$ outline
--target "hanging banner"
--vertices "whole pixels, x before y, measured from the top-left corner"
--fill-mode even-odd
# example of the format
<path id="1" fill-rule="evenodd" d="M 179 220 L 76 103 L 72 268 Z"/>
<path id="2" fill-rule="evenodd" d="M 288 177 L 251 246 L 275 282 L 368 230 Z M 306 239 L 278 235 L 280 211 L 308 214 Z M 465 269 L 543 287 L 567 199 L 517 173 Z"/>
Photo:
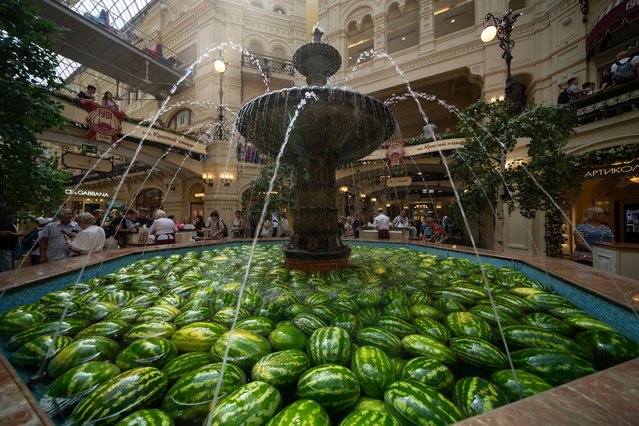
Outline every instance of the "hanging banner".
<path id="1" fill-rule="evenodd" d="M 87 124 L 90 129 L 85 135 L 89 142 L 94 140 L 109 143 L 116 143 L 118 139 L 117 135 L 122 131 L 121 122 L 127 115 L 123 112 L 119 111 L 115 112 L 102 107 L 98 104 L 90 100 L 81 99 L 82 104 L 89 114 L 86 119 Z"/>
<path id="2" fill-rule="evenodd" d="M 94 168 L 95 171 L 102 172 L 111 172 L 113 169 L 113 165 L 110 160 L 102 159 L 101 162 L 99 157 L 95 157 L 67 152 L 62 153 L 62 164 L 67 167 L 77 169 L 86 170 Z"/>

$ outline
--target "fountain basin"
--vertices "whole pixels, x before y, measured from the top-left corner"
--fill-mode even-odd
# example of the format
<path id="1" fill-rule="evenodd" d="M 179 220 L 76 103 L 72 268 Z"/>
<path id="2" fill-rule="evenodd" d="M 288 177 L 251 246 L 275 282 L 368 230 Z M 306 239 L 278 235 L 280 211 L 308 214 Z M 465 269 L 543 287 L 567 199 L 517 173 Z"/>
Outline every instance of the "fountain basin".
<path id="1" fill-rule="evenodd" d="M 238 113 L 236 124 L 238 130 L 247 140 L 275 159 L 285 139 L 286 132 L 301 100 L 308 101 L 299 111 L 299 115 L 292 128 L 283 158 L 290 162 L 327 157 L 335 158 L 338 164 L 350 162 L 362 158 L 377 148 L 394 134 L 396 127 L 396 121 L 387 106 L 373 97 L 349 90 L 340 88 L 311 86 L 290 88 L 270 92 L 254 99 L 243 106 Z"/>
<path id="2" fill-rule="evenodd" d="M 542 271 L 519 262 L 514 263 L 509 259 L 502 259 L 491 257 L 483 257 L 482 261 L 498 266 L 513 266 L 526 273 L 530 277 L 553 289 L 590 314 L 613 325 L 629 337 L 639 340 L 639 332 L 637 320 L 629 311 L 615 304 L 598 298 L 587 291 L 572 286 Z M 62 288 L 76 281 L 76 274 L 66 274 L 28 287 L 8 292 L 0 301 L 0 313 L 5 311 L 9 308 L 35 300 L 48 292 Z M 458 257 L 476 260 L 474 253 L 461 253 L 451 250 L 403 244 L 384 244 L 384 247 L 391 247 L 397 249 L 410 249 L 418 252 L 435 253 L 446 256 L 454 253 Z M 128 257 L 115 259 L 103 265 L 100 271 L 101 276 L 129 263 L 133 260 L 137 260 L 140 256 L 134 255 Z M 194 246 L 170 250 L 167 254 L 183 253 L 202 250 L 201 247 Z M 86 268 L 84 279 L 94 277 L 99 265 Z M 542 397 L 545 393 L 538 396 L 521 401 L 514 405 L 534 404 L 534 400 Z M 382 245 L 377 243 L 355 243 L 356 246 L 375 247 Z M 575 269 L 577 273 L 585 272 L 586 268 L 576 265 Z M 569 400 L 564 402 L 573 408 L 576 401 Z M 144 257 L 153 257 L 158 253 L 146 253 Z M 237 246 L 238 242 L 233 244 L 222 244 L 221 247 L 228 246 Z M 568 385 L 577 387 L 579 380 Z M 590 376 L 582 380 L 593 380 Z M 575 412 L 582 413 L 578 408 Z M 630 378 L 627 383 L 633 383 Z M 622 385 L 626 383 L 622 378 Z M 635 368 L 638 364 L 634 361 Z M 619 385 L 614 388 L 619 390 Z"/>

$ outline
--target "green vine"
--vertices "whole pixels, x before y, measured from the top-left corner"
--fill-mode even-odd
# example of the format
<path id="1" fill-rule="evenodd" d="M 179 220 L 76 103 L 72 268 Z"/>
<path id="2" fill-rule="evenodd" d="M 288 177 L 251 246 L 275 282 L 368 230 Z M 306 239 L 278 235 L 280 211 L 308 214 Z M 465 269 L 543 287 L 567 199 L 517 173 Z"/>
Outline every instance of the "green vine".
<path id="1" fill-rule="evenodd" d="M 626 162 L 630 159 L 639 158 L 639 143 L 634 144 L 622 145 L 607 149 L 592 151 L 582 154 L 574 156 L 571 159 L 574 167 L 587 167 L 601 165 L 607 165 L 622 162 Z"/>

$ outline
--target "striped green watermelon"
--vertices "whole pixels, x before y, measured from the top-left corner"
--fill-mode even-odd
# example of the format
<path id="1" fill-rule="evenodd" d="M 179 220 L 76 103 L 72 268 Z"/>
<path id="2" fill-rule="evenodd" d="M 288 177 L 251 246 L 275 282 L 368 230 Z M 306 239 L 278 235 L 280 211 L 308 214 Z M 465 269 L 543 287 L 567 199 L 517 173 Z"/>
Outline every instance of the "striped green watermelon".
<path id="1" fill-rule="evenodd" d="M 171 323 L 163 321 L 149 321 L 144 323 L 134 325 L 124 337 L 124 341 L 127 343 L 131 343 L 136 340 L 139 339 L 155 337 L 161 337 L 170 339 L 177 329 L 176 326 Z"/>
<path id="2" fill-rule="evenodd" d="M 174 424 L 173 420 L 168 414 L 161 410 L 152 408 L 134 412 L 116 424 L 116 426 L 173 426 Z"/>
<path id="3" fill-rule="evenodd" d="M 512 370 L 497 370 L 491 376 L 491 381 L 499 387 L 507 396 L 510 401 L 514 401 L 537 394 L 552 388 L 550 384 L 533 374 L 523 370 L 515 370 L 514 375 Z"/>
<path id="4" fill-rule="evenodd" d="M 373 291 L 365 291 L 358 294 L 356 298 L 357 304 L 362 308 L 368 308 L 377 306 L 381 302 L 381 298 L 379 294 Z"/>
<path id="5" fill-rule="evenodd" d="M 355 404 L 351 408 L 351 412 L 368 410 L 372 410 L 383 411 L 387 412 L 386 407 L 383 400 L 369 397 L 365 396 L 361 396 Z"/>
<path id="6" fill-rule="evenodd" d="M 403 304 L 396 303 L 387 305 L 383 309 L 383 315 L 385 315 L 393 317 L 398 318 L 405 321 L 410 321 L 412 318 L 412 314 L 410 308 Z"/>
<path id="7" fill-rule="evenodd" d="M 397 421 L 402 425 L 408 426 L 421 425 L 425 426 L 438 425 L 445 425 L 457 422 L 463 419 L 463 415 L 455 405 L 443 395 L 434 389 L 422 383 L 412 380 L 401 380 L 394 383 L 389 387 L 384 396 L 386 407 Z"/>
<path id="8" fill-rule="evenodd" d="M 326 323 L 320 318 L 313 314 L 309 313 L 301 313 L 292 319 L 293 324 L 300 330 L 306 334 L 310 335 L 317 329 L 322 327 L 326 327 Z"/>
<path id="9" fill-rule="evenodd" d="M 290 349 L 306 350 L 307 336 L 300 330 L 291 323 L 283 323 L 285 324 L 280 324 L 269 334 L 268 339 L 274 351 L 280 351 Z"/>
<path id="10" fill-rule="evenodd" d="M 425 384 L 444 394 L 448 394 L 452 389 L 455 382 L 454 376 L 451 370 L 439 361 L 426 357 L 417 357 L 410 360 L 402 367 L 401 374 L 401 379 L 411 379 Z"/>
<path id="11" fill-rule="evenodd" d="M 265 425 L 267 426 L 331 426 L 330 418 L 322 406 L 313 400 L 308 400 L 302 399 L 296 401 L 289 405 L 278 413 Z"/>
<path id="12" fill-rule="evenodd" d="M 245 309 L 241 308 L 237 311 L 236 306 L 228 306 L 222 308 L 215 313 L 212 320 L 229 328 L 230 328 L 237 314 L 238 321 L 249 317 L 250 313 Z"/>
<path id="13" fill-rule="evenodd" d="M 372 397 L 382 397 L 386 389 L 394 381 L 395 375 L 394 368 L 388 356 L 384 351 L 379 348 L 372 346 L 361 346 L 354 353 L 351 365 L 351 370 L 355 375 L 360 385 L 362 392 Z"/>
<path id="14" fill-rule="evenodd" d="M 241 320 L 236 323 L 236 328 L 243 329 L 262 336 L 268 338 L 269 334 L 274 330 L 275 326 L 274 322 L 272 320 L 265 317 L 249 317 Z"/>
<path id="15" fill-rule="evenodd" d="M 502 331 L 505 338 L 509 345 L 522 348 L 546 348 L 559 350 L 570 353 L 582 353 L 583 351 L 581 347 L 571 340 L 554 332 L 543 330 L 531 326 L 517 325 L 504 327 Z"/>
<path id="16" fill-rule="evenodd" d="M 197 369 L 211 363 L 210 357 L 208 352 L 190 352 L 180 355 L 179 355 L 172 359 L 163 367 L 162 371 L 167 377 L 170 384 L 178 380 L 184 376 Z"/>
<path id="17" fill-rule="evenodd" d="M 603 369 L 639 357 L 639 344 L 627 338 L 611 332 L 600 330 L 592 330 L 581 333 L 577 336 L 577 341 L 587 352 L 593 356 L 595 364 L 599 369 Z"/>
<path id="18" fill-rule="evenodd" d="M 75 339 L 90 336 L 102 336 L 117 340 L 123 337 L 129 330 L 132 326 L 127 322 L 122 320 L 112 319 L 107 319 L 100 322 L 93 324 L 77 333 Z"/>
<path id="19" fill-rule="evenodd" d="M 365 327 L 357 335 L 357 341 L 360 346 L 374 346 L 380 348 L 388 355 L 392 357 L 400 353 L 402 349 L 402 345 L 401 341 L 398 337 L 384 329 L 379 327 Z"/>
<path id="20" fill-rule="evenodd" d="M 172 335 L 171 340 L 176 347 L 181 352 L 188 352 L 209 351 L 213 345 L 222 335 L 228 331 L 226 327 L 220 324 L 211 322 L 195 322 L 184 326 L 178 330 Z"/>
<path id="21" fill-rule="evenodd" d="M 489 324 L 479 317 L 470 312 L 454 312 L 447 315 L 444 319 L 444 324 L 451 332 L 453 336 L 460 337 L 474 337 L 486 340 L 490 340 L 492 333 Z"/>
<path id="22" fill-rule="evenodd" d="M 212 425 L 219 426 L 234 426 L 238 425 L 249 426 L 263 426 L 276 414 L 282 403 L 282 399 L 278 390 L 269 384 L 258 381 L 254 381 L 246 384 L 231 393 L 221 401 L 213 413 L 212 420 Z"/>
<path id="23" fill-rule="evenodd" d="M 169 294 L 167 293 L 157 300 L 155 306 L 167 306 L 177 308 L 179 309 L 186 301 L 186 299 L 178 294 Z"/>
<path id="24" fill-rule="evenodd" d="M 209 413 L 215 396 L 215 391 L 221 376 L 222 363 L 215 363 L 198 368 L 185 375 L 170 387 L 164 398 L 161 409 L 166 412 L 179 424 L 196 424 L 201 425 Z M 246 377 L 243 371 L 236 366 L 226 363 L 218 395 L 218 401 L 246 383 Z"/>
<path id="25" fill-rule="evenodd" d="M 136 340 L 132 343 L 119 354 L 116 359 L 116 364 L 124 371 L 140 367 L 154 367 L 160 369 L 164 366 L 177 355 L 177 348 L 170 340 L 160 337 Z"/>
<path id="26" fill-rule="evenodd" d="M 382 314 L 381 310 L 377 308 L 373 307 L 365 307 L 360 310 L 356 315 L 358 319 L 359 319 L 363 326 L 369 326 L 373 325 Z"/>
<path id="27" fill-rule="evenodd" d="M 45 321 L 47 317 L 45 314 L 39 311 L 11 311 L 5 313 L 0 316 L 0 336 L 10 336 L 26 330 Z"/>
<path id="28" fill-rule="evenodd" d="M 123 320 L 130 323 L 135 322 L 140 315 L 145 312 L 147 308 L 142 306 L 126 306 L 110 313 L 107 317 L 107 319 L 114 319 Z"/>
<path id="29" fill-rule="evenodd" d="M 518 324 L 518 320 L 513 317 L 507 313 L 501 310 L 497 309 L 493 309 L 493 306 L 489 305 L 477 305 L 469 309 L 469 311 L 478 317 L 482 319 L 491 325 L 496 326 L 498 322 L 503 326 L 512 325 Z"/>
<path id="30" fill-rule="evenodd" d="M 51 335 L 44 335 L 38 337 L 27 343 L 14 352 L 11 357 L 12 361 L 18 365 L 27 367 L 32 366 L 37 366 L 45 361 L 54 357 L 63 349 L 74 341 L 71 337 L 59 335 L 55 336 Z"/>
<path id="31" fill-rule="evenodd" d="M 310 308 L 310 313 L 318 317 L 327 324 L 331 322 L 338 314 L 336 310 L 328 306 L 324 305 L 315 305 Z"/>
<path id="32" fill-rule="evenodd" d="M 457 337 L 450 340 L 450 347 L 459 358 L 472 365 L 490 370 L 501 369 L 505 368 L 508 363 L 507 358 L 500 349 L 488 342 L 480 339 L 469 337 Z"/>
<path id="33" fill-rule="evenodd" d="M 399 423 L 389 414 L 383 411 L 371 410 L 360 410 L 351 413 L 342 420 L 339 424 L 339 426 L 369 426 L 373 425 L 378 426 L 399 426 Z"/>
<path id="34" fill-rule="evenodd" d="M 297 385 L 297 391 L 298 399 L 310 399 L 314 400 L 323 406 L 326 410 L 338 412 L 344 411 L 356 403 L 360 395 L 360 386 L 354 373 L 342 366 L 326 364 L 312 368 L 304 373 L 300 378 Z"/>
<path id="35" fill-rule="evenodd" d="M 555 308 L 572 308 L 573 306 L 569 301 L 561 296 L 549 293 L 538 293 L 527 296 L 525 299 L 530 302 L 538 309 L 544 311 L 548 311 Z"/>
<path id="36" fill-rule="evenodd" d="M 401 342 L 404 351 L 413 356 L 425 356 L 439 361 L 447 365 L 454 365 L 457 360 L 455 353 L 448 347 L 444 344 L 431 337 L 417 334 L 413 334 L 404 337 Z"/>
<path id="37" fill-rule="evenodd" d="M 588 316 L 570 316 L 572 317 L 565 318 L 564 322 L 577 329 L 583 330 L 585 331 L 592 330 L 609 331 L 607 332 L 617 333 L 617 330 L 610 326 L 598 320 Z"/>
<path id="38" fill-rule="evenodd" d="M 452 394 L 452 400 L 465 416 L 470 417 L 488 412 L 498 407 L 508 404 L 509 401 L 507 395 L 503 392 L 494 384 L 486 380 L 479 377 L 464 377 L 456 382 Z"/>
<path id="39" fill-rule="evenodd" d="M 517 296 L 513 294 L 496 294 L 493 299 L 495 303 L 504 305 L 508 305 L 513 307 L 517 309 L 523 313 L 527 313 L 532 312 L 536 310 L 536 305 L 526 298 L 522 298 Z M 536 296 L 534 295 L 528 296 L 533 298 Z"/>
<path id="40" fill-rule="evenodd" d="M 400 338 L 410 334 L 415 334 L 416 332 L 415 328 L 409 323 L 401 318 L 389 315 L 382 315 L 376 320 L 375 326 L 382 328 L 386 330 Z"/>
<path id="41" fill-rule="evenodd" d="M 361 330 L 362 326 L 361 322 L 354 314 L 350 313 L 341 313 L 334 317 L 331 322 L 331 326 L 341 328 L 347 331 L 350 336 L 354 337 Z"/>
<path id="42" fill-rule="evenodd" d="M 271 347 L 268 340 L 260 336 L 241 329 L 236 329 L 222 334 L 215 344 L 211 347 L 210 354 L 212 359 L 216 361 L 221 361 L 227 353 L 226 361 L 238 366 L 246 371 L 250 371 L 254 364 L 262 357 L 271 352 Z M 228 345 L 228 353 L 226 352 Z"/>
<path id="43" fill-rule="evenodd" d="M 349 363 L 351 356 L 351 340 L 349 334 L 344 329 L 337 327 L 322 327 L 314 331 L 309 338 L 307 344 L 307 353 L 313 365 L 331 364 L 346 365 Z"/>
<path id="44" fill-rule="evenodd" d="M 105 382 L 88 395 L 88 397 L 75 407 L 68 421 L 71 424 L 83 424 L 102 425 L 116 422 L 131 413 L 151 403 L 167 389 L 167 377 L 157 369 L 150 367 L 143 367 L 127 371 Z"/>
<path id="45" fill-rule="evenodd" d="M 560 351 L 551 349 L 536 349 L 528 349 L 512 352 L 511 357 L 515 368 L 524 370 L 532 373 L 538 376 L 552 385 L 560 385 L 579 378 L 593 373 L 597 370 L 587 361 L 577 356 Z"/>
<path id="46" fill-rule="evenodd" d="M 67 346 L 58 353 L 49 363 L 47 369 L 48 374 L 53 378 L 57 378 L 72 368 L 88 361 L 106 361 L 114 359 L 119 349 L 118 343 L 108 338 L 100 336 L 92 336 L 77 340 Z"/>
<path id="47" fill-rule="evenodd" d="M 70 318 L 68 319 L 43 322 L 12 336 L 7 342 L 8 349 L 14 351 L 33 340 L 37 337 L 47 335 L 54 335 L 72 336 L 89 325 L 87 321 Z"/>
<path id="48" fill-rule="evenodd" d="M 140 294 L 135 296 L 127 302 L 126 306 L 134 306 L 149 307 L 155 304 L 159 297 L 158 295 L 154 294 Z"/>
<path id="49" fill-rule="evenodd" d="M 424 303 L 420 303 L 414 305 L 410 308 L 412 316 L 415 318 L 431 318 L 435 320 L 439 320 L 439 319 L 443 318 L 443 313 L 431 306 Z"/>
<path id="50" fill-rule="evenodd" d="M 186 325 L 196 322 L 203 322 L 210 321 L 212 317 L 212 312 L 207 306 L 193 307 L 187 308 L 185 304 L 185 309 L 181 311 L 181 313 L 173 319 L 173 323 L 176 327 L 180 328 Z"/>
<path id="51" fill-rule="evenodd" d="M 159 304 L 148 308 L 137 317 L 136 322 L 140 323 L 144 323 L 152 321 L 163 321 L 170 322 L 174 320 L 181 312 L 177 307 L 170 305 L 165 305 Z M 161 304 L 161 299 L 157 302 Z"/>
<path id="52" fill-rule="evenodd" d="M 524 325 L 532 326 L 541 329 L 563 335 L 569 334 L 573 331 L 572 327 L 563 321 L 549 314 L 541 313 L 534 313 L 520 318 L 520 322 Z"/>
<path id="53" fill-rule="evenodd" d="M 572 306 L 568 307 L 563 307 L 559 307 L 553 308 L 548 311 L 550 314 L 563 320 L 569 317 L 576 316 L 580 317 L 583 316 L 589 316 L 586 312 L 582 310 Z"/>
<path id="54" fill-rule="evenodd" d="M 304 352 L 294 349 L 271 353 L 261 358 L 253 367 L 251 373 L 252 380 L 265 382 L 277 388 L 296 383 L 299 377 L 311 366 L 309 358 Z"/>
<path id="55" fill-rule="evenodd" d="M 48 386 L 45 392 L 46 395 L 55 398 L 70 398 L 94 389 L 94 388 L 121 373 L 120 369 L 115 365 L 107 362 L 97 361 L 90 361 L 72 368 L 56 379 Z"/>
<path id="56" fill-rule="evenodd" d="M 348 297 L 340 297 L 332 302 L 332 306 L 340 313 L 351 313 L 356 312 L 359 308 L 357 303 L 354 298 Z"/>
<path id="57" fill-rule="evenodd" d="M 445 314 L 453 312 L 461 311 L 465 311 L 467 310 L 464 304 L 463 304 L 457 300 L 446 298 L 440 298 L 432 303 L 433 307 L 438 310 Z"/>
<path id="58" fill-rule="evenodd" d="M 452 290 L 449 286 L 449 288 L 436 290 L 431 293 L 432 296 L 437 299 L 443 299 L 454 300 L 466 305 L 471 305 L 475 302 L 475 297 L 471 294 L 465 292 Z"/>
<path id="59" fill-rule="evenodd" d="M 413 324 L 418 333 L 424 335 L 430 336 L 443 343 L 447 342 L 450 338 L 450 333 L 449 329 L 435 319 L 427 317 L 423 317 L 419 318 L 416 318 L 413 320 Z"/>

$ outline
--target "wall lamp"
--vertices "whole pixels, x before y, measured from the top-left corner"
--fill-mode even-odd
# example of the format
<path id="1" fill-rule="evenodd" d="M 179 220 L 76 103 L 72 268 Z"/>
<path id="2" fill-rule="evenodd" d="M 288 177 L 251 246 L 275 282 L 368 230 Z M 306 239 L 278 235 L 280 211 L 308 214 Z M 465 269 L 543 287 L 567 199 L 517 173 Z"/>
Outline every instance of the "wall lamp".
<path id="1" fill-rule="evenodd" d="M 220 176 L 220 180 L 221 182 L 224 186 L 228 186 L 232 183 L 233 179 L 233 175 L 228 173 L 222 173 Z"/>
<path id="2" fill-rule="evenodd" d="M 214 177 L 213 173 L 210 173 L 206 172 L 202 174 L 202 179 L 208 186 L 212 187 L 214 184 Z"/>

